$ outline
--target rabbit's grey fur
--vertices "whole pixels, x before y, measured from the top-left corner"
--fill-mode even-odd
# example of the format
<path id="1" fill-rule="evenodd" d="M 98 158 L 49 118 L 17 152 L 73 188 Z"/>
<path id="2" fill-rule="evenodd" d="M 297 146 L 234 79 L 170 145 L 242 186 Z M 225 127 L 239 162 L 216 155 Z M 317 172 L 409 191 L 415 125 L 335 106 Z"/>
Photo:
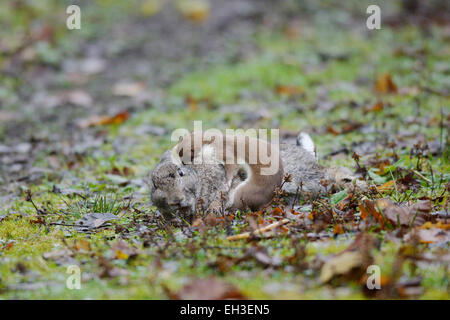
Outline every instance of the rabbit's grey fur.
<path id="1" fill-rule="evenodd" d="M 321 182 L 326 180 L 329 184 L 328 188 L 339 187 L 351 188 L 355 184 L 358 189 L 365 190 L 367 187 L 365 182 L 361 181 L 358 176 L 354 174 L 351 170 L 345 167 L 338 167 L 326 168 L 318 164 L 316 153 L 309 143 L 308 150 L 303 148 L 302 141 L 312 141 L 308 135 L 304 133 L 300 133 L 297 138 L 296 144 L 292 144 L 284 143 L 280 144 L 280 151 L 284 166 L 285 174 L 291 174 L 291 181 L 284 183 L 283 188 L 288 194 L 293 195 L 299 192 L 305 192 L 315 194 L 325 193 L 327 189 Z"/>
<path id="2" fill-rule="evenodd" d="M 166 219 L 170 219 L 176 216 L 181 216 L 189 221 L 191 220 L 197 209 L 204 211 L 216 211 L 220 210 L 222 202 L 222 195 L 226 196 L 229 190 L 226 181 L 226 175 L 224 166 L 220 163 L 208 164 L 199 164 L 181 165 L 172 160 L 171 151 L 166 151 L 151 173 L 151 189 L 150 193 L 153 204 L 158 207 L 159 211 L 163 214 Z"/>

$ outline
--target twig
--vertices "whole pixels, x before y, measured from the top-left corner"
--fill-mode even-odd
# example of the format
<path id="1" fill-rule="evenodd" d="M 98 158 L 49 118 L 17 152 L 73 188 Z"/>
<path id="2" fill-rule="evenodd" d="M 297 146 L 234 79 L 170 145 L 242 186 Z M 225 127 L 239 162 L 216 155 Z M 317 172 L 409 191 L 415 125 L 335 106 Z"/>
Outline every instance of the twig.
<path id="1" fill-rule="evenodd" d="M 251 232 L 247 232 L 240 234 L 231 236 L 226 238 L 226 240 L 231 241 L 237 240 L 250 238 L 253 235 L 259 234 L 262 235 L 262 233 L 276 228 L 282 225 L 289 223 L 291 221 L 288 219 L 284 219 L 255 230 Z"/>
<path id="2" fill-rule="evenodd" d="M 424 176 L 420 173 L 417 171 L 413 169 L 412 170 L 413 172 L 421 178 L 431 184 L 432 184 L 432 181 Z"/>

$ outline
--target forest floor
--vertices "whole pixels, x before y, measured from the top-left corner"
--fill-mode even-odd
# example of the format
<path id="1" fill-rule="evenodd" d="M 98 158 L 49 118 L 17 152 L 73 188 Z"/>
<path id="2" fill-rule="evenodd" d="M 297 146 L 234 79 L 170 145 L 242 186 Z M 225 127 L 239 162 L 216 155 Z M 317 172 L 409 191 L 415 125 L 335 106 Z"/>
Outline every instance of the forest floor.
<path id="1" fill-rule="evenodd" d="M 12 32 L 0 32 L 0 299 L 208 299 L 231 298 L 270 299 L 341 299 L 394 298 L 449 299 L 450 223 L 448 212 L 450 173 L 448 142 L 450 70 L 450 25 L 428 20 L 402 20 L 395 10 L 385 19 L 381 30 L 367 30 L 365 6 L 317 7 L 298 8 L 261 1 L 230 0 L 179 8 L 169 5 L 159 9 L 154 1 L 136 0 L 122 4 L 99 1 L 94 4 L 81 0 L 82 30 L 66 30 L 66 12 L 58 1 L 46 0 L 37 5 L 0 3 L 0 19 Z M 169 135 L 177 128 L 193 129 L 193 120 L 202 120 L 203 128 L 280 128 L 281 137 L 294 137 L 300 130 L 310 133 L 317 146 L 320 163 L 325 166 L 343 165 L 361 173 L 371 188 L 365 193 L 341 190 L 314 200 L 301 196 L 293 206 L 278 201 L 264 211 L 200 217 L 193 223 L 177 227 L 165 223 L 150 202 L 147 177 L 163 152 L 173 145 Z M 227 237 L 265 226 L 287 217 L 291 222 L 262 235 L 230 242 Z M 379 267 L 381 289 L 368 290 L 367 280 Z M 72 290 L 66 285 L 77 270 L 81 271 L 81 288 Z"/>

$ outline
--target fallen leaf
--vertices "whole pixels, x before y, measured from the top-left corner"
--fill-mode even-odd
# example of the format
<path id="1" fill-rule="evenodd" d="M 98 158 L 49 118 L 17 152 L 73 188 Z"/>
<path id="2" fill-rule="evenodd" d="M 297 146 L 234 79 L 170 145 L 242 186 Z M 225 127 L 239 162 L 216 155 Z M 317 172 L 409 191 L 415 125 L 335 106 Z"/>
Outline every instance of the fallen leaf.
<path id="1" fill-rule="evenodd" d="M 151 16 L 159 12 L 160 11 L 164 1 L 162 0 L 144 0 L 141 5 L 140 10 L 141 13 L 145 16 Z"/>
<path id="2" fill-rule="evenodd" d="M 383 73 L 385 74 L 382 74 L 376 79 L 375 84 L 375 91 L 378 93 L 396 93 L 398 90 L 396 85 L 393 81 L 391 76 L 387 73 Z"/>
<path id="3" fill-rule="evenodd" d="M 110 263 L 110 261 L 102 257 L 100 257 L 98 261 L 101 268 L 100 277 L 103 278 L 125 277 L 129 275 L 129 273 L 126 269 L 115 267 Z"/>
<path id="4" fill-rule="evenodd" d="M 375 187 L 377 188 L 378 192 L 382 193 L 383 192 L 389 191 L 389 190 L 393 189 L 393 188 L 395 184 L 395 180 L 390 180 L 392 181 L 389 181 L 380 186 Z"/>
<path id="5" fill-rule="evenodd" d="M 304 90 L 301 86 L 293 85 L 277 85 L 275 88 L 276 93 L 280 95 L 291 96 L 300 94 L 304 92 Z"/>
<path id="6" fill-rule="evenodd" d="M 58 249 L 48 252 L 43 253 L 42 257 L 46 260 L 52 260 L 58 265 L 72 265 L 77 263 L 75 259 L 73 257 L 73 252 L 68 249 L 64 248 L 62 249 Z"/>
<path id="7" fill-rule="evenodd" d="M 186 104 L 187 103 L 189 111 L 196 111 L 198 109 L 198 105 L 199 101 L 191 96 L 189 95 L 187 95 L 185 99 Z"/>
<path id="8" fill-rule="evenodd" d="M 146 88 L 146 86 L 144 82 L 122 82 L 115 84 L 113 88 L 113 94 L 117 96 L 121 96 L 134 97 L 138 95 L 143 92 Z"/>
<path id="9" fill-rule="evenodd" d="M 90 107 L 93 103 L 93 99 L 89 93 L 85 91 L 80 89 L 76 89 L 76 90 L 67 91 L 62 93 L 60 99 L 61 99 L 61 103 L 68 102 L 74 105 L 78 105 L 84 107 Z"/>
<path id="10" fill-rule="evenodd" d="M 200 23 L 204 21 L 209 17 L 210 13 L 210 3 L 206 0 L 182 0 L 177 2 L 177 7 L 184 17 L 189 20 L 193 22 Z"/>
<path id="11" fill-rule="evenodd" d="M 90 242 L 86 240 L 82 239 L 76 239 L 73 245 L 73 249 L 80 252 L 90 252 L 91 250 Z"/>
<path id="12" fill-rule="evenodd" d="M 374 218 L 377 223 L 379 223 L 382 229 L 385 229 L 385 222 L 382 215 L 375 209 L 375 205 L 374 201 L 369 200 L 365 199 L 359 206 L 361 213 L 361 217 L 366 221 L 370 221 L 370 219 Z"/>
<path id="13" fill-rule="evenodd" d="M 414 222 L 415 225 L 420 225 L 424 223 L 423 215 L 430 212 L 432 208 L 430 199 L 424 201 L 420 201 L 410 206 L 401 206 L 397 205 L 390 201 L 383 210 L 384 215 L 386 219 L 390 221 L 394 226 L 410 226 Z"/>
<path id="14" fill-rule="evenodd" d="M 369 112 L 378 112 L 382 111 L 384 107 L 383 103 L 379 101 L 380 102 L 375 103 L 374 105 L 364 109 L 364 111 Z"/>
<path id="15" fill-rule="evenodd" d="M 99 126 L 113 124 L 120 124 L 127 120 L 130 116 L 129 112 L 123 111 L 125 112 L 120 112 L 112 116 L 93 116 L 87 119 L 82 120 L 78 122 L 78 127 L 82 129 L 89 127 L 95 126 Z"/>
<path id="16" fill-rule="evenodd" d="M 218 218 L 215 213 L 210 213 L 204 218 L 205 225 L 210 226 L 215 226 L 219 224 Z"/>
<path id="17" fill-rule="evenodd" d="M 335 278 L 347 278 L 355 280 L 360 280 L 366 273 L 367 267 L 372 263 L 373 259 L 370 252 L 372 248 L 376 245 L 376 240 L 368 234 L 359 233 L 351 245 L 324 263 L 321 269 L 320 280 L 322 283 L 326 283 Z"/>
<path id="18" fill-rule="evenodd" d="M 444 230 L 437 228 L 432 228 L 430 229 L 419 229 L 417 233 L 419 237 L 421 243 L 445 243 L 450 242 L 450 233 L 448 230 Z"/>
<path id="19" fill-rule="evenodd" d="M 429 221 L 420 226 L 421 229 L 426 229 L 437 228 L 445 230 L 450 230 L 450 224 L 445 224 L 441 222 L 443 221 L 438 221 L 438 222 L 434 224 Z"/>
<path id="20" fill-rule="evenodd" d="M 85 232 L 98 228 L 102 226 L 108 221 L 112 220 L 117 219 L 117 216 L 111 213 L 92 213 L 88 214 L 85 214 L 81 219 L 76 221 L 75 224 L 79 226 L 76 227 L 77 231 Z"/>
<path id="21" fill-rule="evenodd" d="M 14 246 L 14 242 L 10 241 L 12 242 L 9 242 L 1 248 L 3 249 L 1 250 L 7 250 L 13 247 Z"/>
<path id="22" fill-rule="evenodd" d="M 333 230 L 333 232 L 336 236 L 338 234 L 342 234 L 344 233 L 344 229 L 343 229 L 342 225 L 338 224 L 336 225 L 335 226 Z"/>
<path id="23" fill-rule="evenodd" d="M 186 285 L 177 293 L 169 292 L 170 298 L 180 300 L 215 300 L 238 299 L 246 299 L 246 297 L 241 293 L 239 289 L 232 285 L 222 281 L 214 277 L 211 277 L 203 279 L 194 279 Z"/>
<path id="24" fill-rule="evenodd" d="M 323 283 L 330 281 L 333 277 L 350 273 L 353 269 L 358 268 L 362 265 L 363 259 L 361 254 L 357 251 L 351 251 L 349 252 L 345 252 L 341 254 L 334 257 L 325 263 L 321 270 L 320 281 Z"/>
<path id="25" fill-rule="evenodd" d="M 266 267 L 275 267 L 280 266 L 282 261 L 280 257 L 274 256 L 270 256 L 266 248 L 261 246 L 253 246 L 247 251 L 247 255 L 248 255 L 253 258 L 259 263 Z"/>
<path id="26" fill-rule="evenodd" d="M 299 37 L 301 29 L 300 21 L 298 20 L 293 20 L 295 21 L 291 21 L 284 27 L 283 31 L 285 36 L 290 39 L 296 39 Z"/>
<path id="27" fill-rule="evenodd" d="M 133 257 L 137 255 L 137 251 L 135 249 L 128 245 L 128 243 L 122 240 L 117 240 L 112 247 L 112 249 L 115 253 L 115 258 L 117 259 L 121 259 L 125 260 L 131 257 Z"/>
<path id="28" fill-rule="evenodd" d="M 399 88 L 398 93 L 402 95 L 418 96 L 417 95 L 422 91 L 420 87 L 416 86 L 411 86 L 413 87 L 403 87 Z"/>

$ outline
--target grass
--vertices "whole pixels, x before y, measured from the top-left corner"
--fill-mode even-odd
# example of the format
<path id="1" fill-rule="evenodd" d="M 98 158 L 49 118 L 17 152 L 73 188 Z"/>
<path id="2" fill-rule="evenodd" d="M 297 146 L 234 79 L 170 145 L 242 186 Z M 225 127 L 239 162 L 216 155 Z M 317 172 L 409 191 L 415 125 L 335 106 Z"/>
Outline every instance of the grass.
<path id="1" fill-rule="evenodd" d="M 193 277 L 217 276 L 235 285 L 249 298 L 274 299 L 365 299 L 360 283 L 349 282 L 339 288 L 319 283 L 317 270 L 296 272 L 286 262 L 279 268 L 268 270 L 253 260 L 233 266 L 230 271 L 224 272 L 212 267 L 220 255 L 239 257 L 252 243 L 228 243 L 226 229 L 219 226 L 187 238 L 180 228 L 172 227 L 168 229 L 154 222 L 154 208 L 148 205 L 148 191 L 145 186 L 133 184 L 131 180 L 144 178 L 156 163 L 162 152 L 172 145 L 169 133 L 161 137 L 136 133 L 136 128 L 146 124 L 159 125 L 171 130 L 179 127 L 192 128 L 192 120 L 202 119 L 205 127 L 242 127 L 244 113 L 253 113 L 266 108 L 271 114 L 254 124 L 260 128 L 278 126 L 286 130 L 310 130 L 322 156 L 338 146 L 365 141 L 377 142 L 386 131 L 393 142 L 403 137 L 406 130 L 414 135 L 423 134 L 428 141 L 439 140 L 447 147 L 448 132 L 440 127 L 441 111 L 449 105 L 448 97 L 430 92 L 422 88 L 432 88 L 438 91 L 448 87 L 450 79 L 448 73 L 435 72 L 436 67 L 445 63 L 448 49 L 443 28 L 433 27 L 429 37 L 413 26 L 397 29 L 384 28 L 367 36 L 358 32 L 339 32 L 319 25 L 293 41 L 279 30 L 261 31 L 254 36 L 259 49 L 249 57 L 237 62 L 228 61 L 185 74 L 165 89 L 165 109 L 152 108 L 134 113 L 126 123 L 107 127 L 107 141 L 98 152 L 90 152 L 76 165 L 64 163 L 62 170 L 68 170 L 75 179 L 58 181 L 48 176 L 40 183 L 30 185 L 33 200 L 38 206 L 48 208 L 49 216 L 43 217 L 45 221 L 74 221 L 84 214 L 94 212 L 117 214 L 124 210 L 124 216 L 112 223 L 113 227 L 90 234 L 77 233 L 70 227 L 42 224 L 32 204 L 26 200 L 25 192 L 8 210 L 0 208 L 0 215 L 9 214 L 0 224 L 0 299 L 167 299 L 164 286 L 175 292 Z M 422 179 L 419 189 L 406 195 L 412 200 L 444 194 L 434 205 L 442 210 L 447 205 L 448 195 L 444 191 L 450 177 L 448 150 L 439 157 L 427 156 L 421 160 L 421 172 L 432 184 Z M 448 263 L 424 265 L 415 270 L 407 262 L 401 269 L 405 276 L 423 275 L 423 299 L 448 299 Z M 346 248 L 354 238 L 353 234 L 346 233 L 323 241 L 308 241 L 304 236 L 295 240 L 306 248 L 306 263 L 314 264 L 318 258 L 332 255 Z M 43 253 L 69 247 L 83 272 L 82 290 L 70 290 L 65 287 L 67 275 L 65 266 L 43 258 Z M 395 148 L 400 160 L 385 167 L 382 172 L 371 170 L 371 176 L 378 185 L 398 177 L 397 169 L 415 169 L 418 157 L 409 155 L 412 145 L 402 149 Z M 380 266 L 383 274 L 390 274 L 402 244 L 384 239 L 384 234 L 374 233 L 384 241 L 374 255 L 374 263 Z M 271 255 L 279 255 L 284 261 L 295 252 L 290 238 L 286 236 L 261 241 L 257 244 L 268 248 Z M 402 94 L 376 94 L 373 89 L 376 76 L 388 72 L 399 88 L 421 87 Z M 137 258 L 116 259 L 114 246 L 120 237 L 139 252 Z M 358 122 L 375 129 L 366 133 L 356 130 L 343 134 L 334 134 L 326 130 L 327 124 L 340 131 L 348 121 Z M 84 191 L 85 199 L 75 195 L 67 196 L 52 192 L 54 183 Z M 321 160 L 321 164 L 354 166 L 350 154 Z M 424 49 L 427 53 L 422 66 L 414 56 L 398 53 L 401 48 Z M 448 253 L 448 243 L 441 246 L 421 244 L 419 248 L 433 254 Z M 133 139 L 123 152 L 115 154 L 113 142 L 122 137 Z M 102 269 L 117 268 L 126 270 L 126 276 L 102 277 Z M 237 234 L 246 230 L 245 215 L 238 215 L 233 230 Z M 113 168 L 129 168 L 130 176 L 110 177 Z M 321 60 L 318 52 L 349 56 L 342 59 Z M 139 230 L 143 226 L 149 226 L 150 246 L 146 245 Z M 327 112 L 317 103 L 322 99 L 333 102 L 336 106 Z M 279 86 L 296 88 L 296 94 L 279 94 Z M 382 195 L 397 201 L 403 196 L 391 190 Z M 385 107 L 380 111 L 366 111 L 379 100 Z M 379 157 L 391 155 L 393 151 L 378 147 Z M 197 107 L 189 108 L 185 102 L 188 96 L 196 101 Z M 78 250 L 76 242 L 89 244 L 89 251 Z M 59 64 L 57 57 L 48 56 L 43 62 Z M 24 290 L 19 286 L 26 283 L 43 285 Z M 242 114 L 229 111 L 231 105 L 240 105 Z M 46 154 L 36 164 L 46 166 Z M 271 289 L 269 284 L 280 284 L 281 289 Z M 109 260 L 110 267 L 102 266 L 102 259 Z M 332 199 L 336 203 L 344 194 L 337 194 Z M 131 206 L 127 207 L 127 199 L 132 196 Z M 424 122 L 410 121 L 410 117 Z"/>

